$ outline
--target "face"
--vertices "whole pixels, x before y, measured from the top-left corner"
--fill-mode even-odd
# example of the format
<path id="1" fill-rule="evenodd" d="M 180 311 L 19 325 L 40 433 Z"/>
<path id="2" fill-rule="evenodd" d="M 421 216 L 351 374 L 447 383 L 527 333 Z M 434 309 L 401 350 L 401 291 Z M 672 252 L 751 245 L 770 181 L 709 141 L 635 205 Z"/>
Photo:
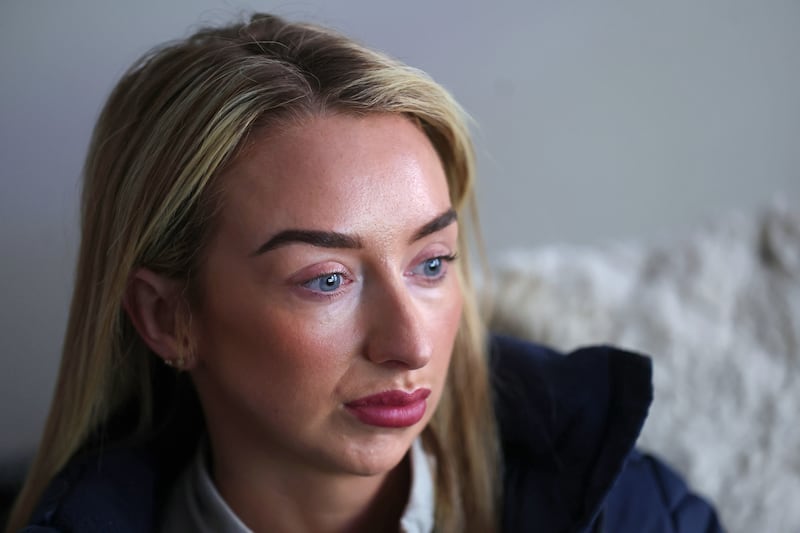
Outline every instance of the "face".
<path id="1" fill-rule="evenodd" d="M 302 470 L 369 475 L 384 473 L 396 466 L 432 416 L 442 393 L 463 303 L 455 264 L 458 231 L 442 166 L 428 139 L 410 120 L 397 115 L 374 115 L 360 117 L 333 115 L 311 118 L 273 135 L 257 136 L 222 179 L 223 208 L 200 277 L 203 299 L 191 316 L 198 364 L 191 372 L 203 405 L 215 453 L 227 449 L 236 457 L 254 456 L 288 472 Z"/>

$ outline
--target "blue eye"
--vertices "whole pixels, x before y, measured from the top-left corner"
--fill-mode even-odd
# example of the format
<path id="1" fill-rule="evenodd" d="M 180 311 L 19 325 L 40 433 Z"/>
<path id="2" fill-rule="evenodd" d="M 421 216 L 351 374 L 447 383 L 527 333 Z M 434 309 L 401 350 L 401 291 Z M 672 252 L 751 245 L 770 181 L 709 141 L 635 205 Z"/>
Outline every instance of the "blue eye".
<path id="1" fill-rule="evenodd" d="M 422 266 L 424 275 L 431 277 L 435 277 L 441 274 L 442 268 L 442 258 L 436 257 L 425 261 Z"/>
<path id="2" fill-rule="evenodd" d="M 447 271 L 446 263 L 453 261 L 456 257 L 455 254 L 448 256 L 440 256 L 427 259 L 422 262 L 414 269 L 414 273 L 425 277 L 433 281 L 444 277 Z"/>
<path id="3" fill-rule="evenodd" d="M 336 273 L 329 273 L 331 274 L 326 274 L 313 279 L 305 283 L 304 286 L 310 289 L 323 293 L 334 292 L 342 285 L 343 279 L 342 274 Z"/>

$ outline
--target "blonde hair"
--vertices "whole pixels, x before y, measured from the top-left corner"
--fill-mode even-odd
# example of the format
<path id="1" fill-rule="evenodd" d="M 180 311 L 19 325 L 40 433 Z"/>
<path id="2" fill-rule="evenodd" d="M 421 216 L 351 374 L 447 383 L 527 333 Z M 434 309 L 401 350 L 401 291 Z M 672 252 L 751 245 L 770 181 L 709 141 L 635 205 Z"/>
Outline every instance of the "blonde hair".
<path id="1" fill-rule="evenodd" d="M 86 162 L 82 203 L 82 236 L 76 279 L 57 386 L 39 450 L 11 516 L 8 532 L 24 526 L 48 483 L 76 453 L 108 440 L 145 438 L 165 424 L 162 402 L 173 402 L 180 380 L 167 373 L 138 337 L 120 305 L 131 273 L 141 266 L 190 283 L 201 264 L 204 246 L 212 230 L 217 206 L 214 183 L 254 128 L 277 127 L 294 117 L 330 111 L 360 114 L 386 112 L 408 115 L 421 126 L 440 156 L 448 181 L 452 203 L 464 221 L 475 215 L 473 151 L 463 112 L 451 96 L 425 74 L 360 45 L 330 30 L 307 24 L 289 23 L 273 15 L 256 14 L 246 23 L 201 30 L 190 37 L 154 50 L 132 66 L 114 89 L 98 120 Z M 497 441 L 488 378 L 485 335 L 478 313 L 467 260 L 458 263 L 465 304 L 445 391 L 433 419 L 422 435 L 426 447 L 437 457 L 436 522 L 439 531 L 493 531 L 497 526 L 498 479 Z M 461 255 L 467 258 L 467 232 L 461 232 Z M 199 411 L 196 399 L 188 405 Z"/>

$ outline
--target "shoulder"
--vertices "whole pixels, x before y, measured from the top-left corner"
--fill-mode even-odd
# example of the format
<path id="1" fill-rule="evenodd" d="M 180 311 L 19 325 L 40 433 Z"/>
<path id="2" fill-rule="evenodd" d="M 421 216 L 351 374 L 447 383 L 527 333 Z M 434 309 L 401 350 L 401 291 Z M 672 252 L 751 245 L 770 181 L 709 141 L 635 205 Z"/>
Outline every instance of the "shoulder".
<path id="1" fill-rule="evenodd" d="M 635 531 L 648 532 L 656 532 L 665 531 L 663 524 L 669 524 L 671 528 L 665 530 L 681 533 L 719 533 L 723 530 L 714 508 L 705 500 L 693 492 L 679 475 L 667 465 L 654 456 L 634 451 L 630 456 L 616 483 L 605 501 L 600 518 L 606 528 L 613 531 L 628 531 L 632 525 L 637 525 Z"/>
<path id="2" fill-rule="evenodd" d="M 84 533 L 114 531 L 121 533 L 129 533 L 151 531 L 158 499 L 157 487 L 158 471 L 152 452 L 145 448 L 126 447 L 76 457 L 67 466 L 49 485 L 39 503 L 25 532 L 79 531 Z"/>

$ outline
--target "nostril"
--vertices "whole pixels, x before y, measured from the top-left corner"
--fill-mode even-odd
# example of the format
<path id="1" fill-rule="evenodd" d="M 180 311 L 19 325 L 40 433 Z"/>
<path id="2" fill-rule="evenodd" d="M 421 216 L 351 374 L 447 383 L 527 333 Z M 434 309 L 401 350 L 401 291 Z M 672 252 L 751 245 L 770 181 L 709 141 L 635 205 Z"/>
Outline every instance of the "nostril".
<path id="1" fill-rule="evenodd" d="M 372 341 L 367 351 L 368 357 L 376 364 L 401 366 L 411 369 L 419 368 L 424 366 L 432 359 L 432 351 L 429 347 L 429 343 L 421 339 L 412 339 L 386 335 Z"/>

